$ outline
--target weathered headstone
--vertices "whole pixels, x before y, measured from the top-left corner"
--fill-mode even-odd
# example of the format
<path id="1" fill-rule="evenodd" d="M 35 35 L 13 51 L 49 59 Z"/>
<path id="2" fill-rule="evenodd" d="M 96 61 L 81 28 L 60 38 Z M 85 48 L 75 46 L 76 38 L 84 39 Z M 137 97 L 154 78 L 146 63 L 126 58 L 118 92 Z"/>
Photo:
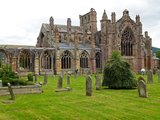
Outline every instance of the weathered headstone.
<path id="1" fill-rule="evenodd" d="M 11 100 L 15 100 L 15 96 L 10 83 L 6 84 L 8 85 L 8 89 L 11 96 Z"/>
<path id="2" fill-rule="evenodd" d="M 0 87 L 2 87 L 2 80 L 0 80 Z"/>
<path id="3" fill-rule="evenodd" d="M 148 70 L 147 77 L 147 83 L 153 83 L 153 75 L 152 70 Z"/>
<path id="4" fill-rule="evenodd" d="M 78 72 L 78 70 L 77 68 L 74 72 L 74 79 L 76 80 Z"/>
<path id="5" fill-rule="evenodd" d="M 36 72 L 35 77 L 35 83 L 38 83 L 38 74 Z"/>
<path id="6" fill-rule="evenodd" d="M 160 70 L 157 71 L 158 79 L 159 84 L 160 82 Z"/>
<path id="7" fill-rule="evenodd" d="M 138 83 L 138 89 L 139 97 L 143 97 L 147 98 L 148 97 L 148 93 L 146 88 L 146 84 L 143 80 L 139 80 Z"/>
<path id="8" fill-rule="evenodd" d="M 48 82 L 48 77 L 46 73 L 44 75 L 44 84 L 45 86 Z"/>
<path id="9" fill-rule="evenodd" d="M 89 74 L 86 78 L 86 96 L 92 96 L 92 80 L 90 75 Z"/>
<path id="10" fill-rule="evenodd" d="M 63 77 L 61 76 L 59 76 L 58 83 L 57 82 L 57 87 L 58 89 L 62 89 L 63 81 Z"/>
<path id="11" fill-rule="evenodd" d="M 96 90 L 100 90 L 101 88 L 101 80 L 100 76 L 97 75 L 95 76 L 96 80 Z"/>
<path id="12" fill-rule="evenodd" d="M 69 88 L 70 84 L 70 75 L 67 75 L 67 85 Z"/>

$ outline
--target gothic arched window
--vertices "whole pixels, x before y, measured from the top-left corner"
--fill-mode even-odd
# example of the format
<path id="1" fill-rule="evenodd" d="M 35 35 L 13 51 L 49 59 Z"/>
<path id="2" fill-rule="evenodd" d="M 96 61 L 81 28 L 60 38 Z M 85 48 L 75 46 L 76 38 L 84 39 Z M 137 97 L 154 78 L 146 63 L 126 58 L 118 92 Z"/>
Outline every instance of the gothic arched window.
<path id="1" fill-rule="evenodd" d="M 42 57 L 41 61 L 41 65 L 43 69 L 51 69 L 51 55 L 47 52 L 49 51 L 45 51 Z"/>
<path id="2" fill-rule="evenodd" d="M 124 56 L 133 56 L 133 49 L 134 37 L 133 33 L 131 29 L 127 27 L 123 32 L 121 40 L 121 55 Z"/>
<path id="3" fill-rule="evenodd" d="M 21 70 L 22 69 L 30 69 L 30 62 L 31 64 L 30 57 L 30 53 L 27 51 L 25 50 L 21 52 L 20 55 L 19 62 Z"/>
<path id="4" fill-rule="evenodd" d="M 6 54 L 2 51 L 0 51 L 0 66 L 1 68 L 2 64 L 5 64 L 6 56 Z"/>
<path id="5" fill-rule="evenodd" d="M 68 51 L 64 51 L 62 55 L 61 62 L 61 68 L 64 69 L 70 69 L 71 67 L 71 53 Z"/>
<path id="6" fill-rule="evenodd" d="M 101 68 L 101 57 L 100 53 L 97 52 L 95 56 L 96 60 L 96 68 Z"/>
<path id="7" fill-rule="evenodd" d="M 88 53 L 85 51 L 84 50 L 80 56 L 80 67 L 83 68 L 88 68 Z"/>

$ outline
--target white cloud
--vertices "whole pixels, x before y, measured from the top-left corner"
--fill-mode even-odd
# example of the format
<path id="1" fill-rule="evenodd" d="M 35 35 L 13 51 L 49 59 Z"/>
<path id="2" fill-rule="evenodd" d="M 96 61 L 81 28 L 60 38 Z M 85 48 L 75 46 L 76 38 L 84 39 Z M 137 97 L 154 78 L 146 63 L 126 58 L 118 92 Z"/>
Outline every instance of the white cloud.
<path id="1" fill-rule="evenodd" d="M 143 31 L 147 30 L 152 38 L 153 42 L 153 46 L 159 47 L 160 49 L 160 42 L 159 37 L 160 33 L 158 32 L 160 28 L 159 22 L 160 16 L 159 17 L 160 9 L 160 1 L 156 0 L 100 0 L 102 1 L 96 0 L 56 0 L 58 1 L 50 0 L 2 0 L 0 6 L 0 13 L 1 17 L 0 22 L 0 43 L 3 44 L 20 44 L 35 45 L 36 43 L 37 38 L 42 23 L 47 22 L 50 16 L 53 16 L 56 24 L 66 24 L 66 20 L 69 16 L 72 20 L 72 24 L 77 25 L 79 24 L 79 14 L 84 14 L 90 10 L 90 8 L 95 8 L 96 12 L 97 10 L 98 25 L 99 27 L 99 20 L 101 19 L 103 12 L 104 9 L 106 9 L 107 14 L 110 19 L 110 16 L 111 12 L 116 12 L 116 18 L 119 19 L 122 15 L 122 13 L 124 9 L 128 9 L 130 11 L 130 15 L 133 20 L 138 13 L 141 17 L 141 19 L 143 26 Z"/>

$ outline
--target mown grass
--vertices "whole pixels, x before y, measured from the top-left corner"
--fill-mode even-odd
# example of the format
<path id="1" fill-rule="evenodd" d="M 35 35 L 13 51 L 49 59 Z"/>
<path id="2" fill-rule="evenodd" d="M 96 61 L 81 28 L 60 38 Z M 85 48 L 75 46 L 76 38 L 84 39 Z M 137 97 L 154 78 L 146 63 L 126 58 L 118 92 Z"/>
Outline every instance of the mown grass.
<path id="1" fill-rule="evenodd" d="M 138 97 L 138 89 L 126 90 L 119 90 L 103 89 L 99 91 L 95 91 L 95 79 L 92 75 L 93 81 L 93 96 L 89 97 L 85 95 L 85 76 L 80 76 L 75 80 L 73 76 L 71 78 L 71 82 L 72 92 L 54 92 L 57 86 L 57 82 L 58 76 L 54 78 L 50 75 L 49 80 L 47 85 L 43 86 L 44 93 L 40 94 L 36 94 L 16 95 L 16 101 L 11 104 L 5 104 L 1 102 L 1 101 L 6 100 L 10 98 L 10 96 L 0 96 L 0 116 L 0 120 L 160 120 L 160 83 L 158 83 L 157 76 L 154 76 L 154 84 L 147 84 L 147 86 L 149 97 L 147 98 L 142 98 Z M 65 88 L 66 86 L 66 77 L 63 82 Z M 39 77 L 39 81 L 43 81 L 43 77 Z"/>

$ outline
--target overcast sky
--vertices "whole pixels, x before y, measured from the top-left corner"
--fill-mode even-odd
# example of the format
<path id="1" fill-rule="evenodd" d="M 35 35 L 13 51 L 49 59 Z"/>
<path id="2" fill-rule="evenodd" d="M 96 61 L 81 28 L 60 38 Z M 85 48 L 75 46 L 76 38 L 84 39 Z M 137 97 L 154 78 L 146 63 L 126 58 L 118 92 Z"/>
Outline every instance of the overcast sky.
<path id="1" fill-rule="evenodd" d="M 82 15 L 90 11 L 90 8 L 94 8 L 97 12 L 98 28 L 100 28 L 100 20 L 102 16 L 104 9 L 106 10 L 109 20 L 112 12 L 116 12 L 116 17 L 117 21 L 121 17 L 123 12 L 125 9 L 129 10 L 130 17 L 134 20 L 136 15 L 139 14 L 141 18 L 141 21 L 143 25 L 143 32 L 148 31 L 149 35 L 152 39 L 152 46 L 160 48 L 160 38 L 159 40 L 160 34 L 160 0 L 4 0 L 0 2 L 0 44 L 31 45 L 35 45 L 37 40 L 40 29 L 42 23 L 49 23 L 49 17 L 52 16 L 54 17 L 55 24 L 66 24 L 67 17 L 72 19 L 72 25 L 79 25 L 79 15 Z"/>

